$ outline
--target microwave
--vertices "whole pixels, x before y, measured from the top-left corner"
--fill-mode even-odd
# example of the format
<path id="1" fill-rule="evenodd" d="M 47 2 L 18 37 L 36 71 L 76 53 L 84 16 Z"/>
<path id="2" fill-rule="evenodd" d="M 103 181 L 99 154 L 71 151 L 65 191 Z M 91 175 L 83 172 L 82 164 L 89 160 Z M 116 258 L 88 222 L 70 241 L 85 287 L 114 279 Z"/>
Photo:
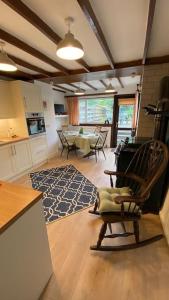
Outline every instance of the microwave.
<path id="1" fill-rule="evenodd" d="M 44 114 L 42 113 L 26 113 L 26 119 L 28 131 L 30 136 L 38 134 L 45 133 L 46 131 L 44 118 Z"/>

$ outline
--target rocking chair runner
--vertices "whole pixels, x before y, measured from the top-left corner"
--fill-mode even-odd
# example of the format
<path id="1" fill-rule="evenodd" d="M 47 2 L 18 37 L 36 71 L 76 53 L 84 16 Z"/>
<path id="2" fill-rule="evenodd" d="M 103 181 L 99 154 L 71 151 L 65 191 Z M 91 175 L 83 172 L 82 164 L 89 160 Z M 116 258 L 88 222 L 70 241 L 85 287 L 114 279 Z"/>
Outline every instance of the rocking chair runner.
<path id="1" fill-rule="evenodd" d="M 168 147 L 161 142 L 156 140 L 152 140 L 141 146 L 137 151 L 127 169 L 124 173 L 122 172 L 105 171 L 104 173 L 110 176 L 111 188 L 103 188 L 98 190 L 98 199 L 94 206 L 94 210 L 89 212 L 96 214 L 99 214 L 103 221 L 98 240 L 97 245 L 89 247 L 91 250 L 112 251 L 125 250 L 140 247 L 161 239 L 163 235 L 158 235 L 142 241 L 139 240 L 139 220 L 141 217 L 141 209 L 143 204 L 149 196 L 152 188 L 164 171 L 167 166 L 168 160 Z M 102 246 L 101 244 L 104 238 L 126 237 L 134 234 L 135 238 L 135 243 L 116 246 Z M 123 232 L 118 234 L 113 234 L 111 226 L 112 223 L 121 223 Z M 133 232 L 127 232 L 125 226 L 124 222 L 129 222 L 133 222 Z M 113 181 L 112 176 L 118 176 L 118 188 L 113 188 Z M 106 235 L 107 225 L 110 230 L 110 234 Z"/>

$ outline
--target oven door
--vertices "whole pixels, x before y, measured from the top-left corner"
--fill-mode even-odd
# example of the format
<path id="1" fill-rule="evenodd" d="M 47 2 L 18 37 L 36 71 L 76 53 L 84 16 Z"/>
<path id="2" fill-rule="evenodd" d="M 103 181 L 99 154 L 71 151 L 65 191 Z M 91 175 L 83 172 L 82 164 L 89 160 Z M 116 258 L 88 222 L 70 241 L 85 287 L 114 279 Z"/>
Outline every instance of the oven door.
<path id="1" fill-rule="evenodd" d="M 27 118 L 27 124 L 29 135 L 32 135 L 42 133 L 46 131 L 45 128 L 44 118 Z"/>

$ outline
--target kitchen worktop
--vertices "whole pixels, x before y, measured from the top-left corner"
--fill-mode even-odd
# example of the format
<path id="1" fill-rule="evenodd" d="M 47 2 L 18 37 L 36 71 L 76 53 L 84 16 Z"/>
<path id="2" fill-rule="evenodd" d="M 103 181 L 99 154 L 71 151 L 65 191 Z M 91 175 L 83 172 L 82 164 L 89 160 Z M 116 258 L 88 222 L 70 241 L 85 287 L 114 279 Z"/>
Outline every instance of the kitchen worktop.
<path id="1" fill-rule="evenodd" d="M 0 136 L 0 146 L 3 146 L 4 145 L 18 142 L 29 139 L 29 137 L 18 137 L 18 136 L 13 138 L 7 137 L 3 137 L 1 138 Z"/>
<path id="2" fill-rule="evenodd" d="M 6 229 L 13 223 L 24 213 L 32 206 L 42 197 L 42 193 L 34 190 L 30 188 L 26 188 L 22 186 L 0 181 L 0 233 L 1 233 Z"/>

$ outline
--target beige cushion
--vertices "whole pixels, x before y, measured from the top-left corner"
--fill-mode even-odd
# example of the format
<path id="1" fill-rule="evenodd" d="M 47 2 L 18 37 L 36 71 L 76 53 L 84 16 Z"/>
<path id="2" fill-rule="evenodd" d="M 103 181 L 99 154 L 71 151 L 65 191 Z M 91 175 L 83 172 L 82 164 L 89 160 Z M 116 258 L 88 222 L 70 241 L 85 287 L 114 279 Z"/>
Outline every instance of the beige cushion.
<path id="1" fill-rule="evenodd" d="M 99 207 L 99 211 L 100 213 L 107 212 L 120 212 L 121 210 L 121 204 L 117 204 L 114 200 L 117 196 L 130 196 L 131 194 L 131 190 L 129 187 L 117 188 L 110 188 L 102 187 L 104 188 L 99 188 L 98 190 L 100 202 Z M 124 211 L 126 211 L 127 213 L 130 203 L 125 202 L 127 203 L 124 203 Z M 135 206 L 135 203 L 131 203 L 130 209 L 130 213 L 132 211 Z M 137 205 L 136 209 L 139 208 Z"/>
<path id="2" fill-rule="evenodd" d="M 95 146 L 98 150 L 98 148 L 102 148 L 102 146 L 104 145 L 100 144 L 95 145 L 97 144 L 91 144 L 90 146 L 91 148 L 95 148 Z"/>

